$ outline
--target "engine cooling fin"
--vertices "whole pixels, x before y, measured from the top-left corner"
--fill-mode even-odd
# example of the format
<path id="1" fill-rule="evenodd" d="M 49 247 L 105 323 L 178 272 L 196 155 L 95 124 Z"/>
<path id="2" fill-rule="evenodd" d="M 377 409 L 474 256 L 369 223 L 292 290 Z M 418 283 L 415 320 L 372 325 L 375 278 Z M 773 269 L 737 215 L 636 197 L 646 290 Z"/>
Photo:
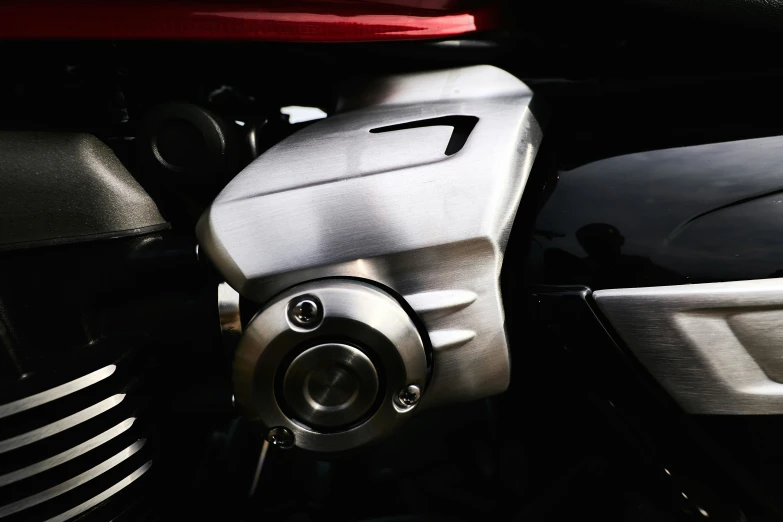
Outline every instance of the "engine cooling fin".
<path id="1" fill-rule="evenodd" d="M 133 501 L 131 490 L 148 477 L 152 462 L 152 446 L 139 421 L 142 411 L 139 395 L 140 381 L 133 371 L 133 354 L 126 352 L 110 362 L 88 370 L 82 367 L 79 372 L 65 371 L 58 375 L 34 375 L 2 390 L 0 408 L 0 518 L 3 522 L 16 520 L 58 522 L 72 519 L 106 506 L 116 511 L 120 504 L 106 502 L 124 494 L 126 501 L 123 508 Z"/>

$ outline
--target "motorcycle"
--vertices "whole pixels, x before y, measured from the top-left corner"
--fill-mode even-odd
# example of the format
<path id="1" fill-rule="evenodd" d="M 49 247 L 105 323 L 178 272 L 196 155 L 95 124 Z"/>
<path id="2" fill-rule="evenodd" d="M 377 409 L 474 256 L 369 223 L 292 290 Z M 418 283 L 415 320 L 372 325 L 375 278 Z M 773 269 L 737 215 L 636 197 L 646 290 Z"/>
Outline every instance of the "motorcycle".
<path id="1" fill-rule="evenodd" d="M 563 520 L 780 520 L 782 401 L 783 277 L 777 213 L 783 212 L 781 74 L 774 60 L 783 13 L 777 3 L 620 0 L 600 4 L 445 0 L 124 2 L 30 0 L 0 4 L 4 81 L 0 83 L 0 520 L 355 520 L 362 521 Z"/>

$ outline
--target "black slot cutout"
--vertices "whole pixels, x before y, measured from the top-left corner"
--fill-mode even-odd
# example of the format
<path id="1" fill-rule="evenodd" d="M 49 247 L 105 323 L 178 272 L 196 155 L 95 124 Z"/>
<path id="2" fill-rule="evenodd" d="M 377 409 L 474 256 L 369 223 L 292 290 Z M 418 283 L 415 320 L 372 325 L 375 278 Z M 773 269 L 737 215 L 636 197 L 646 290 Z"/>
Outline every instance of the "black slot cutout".
<path id="1" fill-rule="evenodd" d="M 370 133 L 382 133 L 419 128 L 437 126 L 449 126 L 453 127 L 453 131 L 444 153 L 447 157 L 455 154 L 463 148 L 475 126 L 478 121 L 478 117 L 472 116 L 446 116 L 420 120 L 371 129 Z"/>

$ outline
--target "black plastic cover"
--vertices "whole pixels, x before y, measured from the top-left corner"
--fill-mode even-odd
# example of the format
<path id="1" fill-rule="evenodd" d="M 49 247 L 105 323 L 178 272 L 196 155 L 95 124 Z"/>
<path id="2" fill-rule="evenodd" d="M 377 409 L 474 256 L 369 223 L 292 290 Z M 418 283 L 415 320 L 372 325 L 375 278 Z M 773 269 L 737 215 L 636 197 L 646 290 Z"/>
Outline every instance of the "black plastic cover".
<path id="1" fill-rule="evenodd" d="M 593 289 L 655 286 L 771 278 L 783 275 L 783 138 L 773 137 L 642 152 L 604 159 L 558 173 L 536 218 L 527 269 L 529 282 L 537 284 L 578 284 Z"/>
<path id="2" fill-rule="evenodd" d="M 169 227 L 154 202 L 123 165 L 108 146 L 92 135 L 80 133 L 0 132 L 0 250 L 5 250 L 144 234 Z"/>

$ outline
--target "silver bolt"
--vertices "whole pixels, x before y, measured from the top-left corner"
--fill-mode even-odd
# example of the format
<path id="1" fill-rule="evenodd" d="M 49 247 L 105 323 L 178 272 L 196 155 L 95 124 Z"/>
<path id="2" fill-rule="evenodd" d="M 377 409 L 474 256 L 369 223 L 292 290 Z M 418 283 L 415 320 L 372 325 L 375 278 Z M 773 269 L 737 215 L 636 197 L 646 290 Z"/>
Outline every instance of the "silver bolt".
<path id="1" fill-rule="evenodd" d="M 409 408 L 415 406 L 421 398 L 421 391 L 419 387 L 415 385 L 408 385 L 400 390 L 395 397 L 395 400 L 400 407 Z"/>
<path id="2" fill-rule="evenodd" d="M 284 427 L 275 427 L 268 432 L 267 439 L 273 446 L 283 449 L 287 449 L 293 447 L 295 440 L 294 434 L 288 429 Z"/>
<path id="3" fill-rule="evenodd" d="M 316 298 L 309 297 L 301 297 L 293 300 L 292 304 L 289 308 L 289 316 L 292 322 L 303 328 L 310 328 L 316 326 L 320 319 L 321 315 L 321 309 Z"/>

